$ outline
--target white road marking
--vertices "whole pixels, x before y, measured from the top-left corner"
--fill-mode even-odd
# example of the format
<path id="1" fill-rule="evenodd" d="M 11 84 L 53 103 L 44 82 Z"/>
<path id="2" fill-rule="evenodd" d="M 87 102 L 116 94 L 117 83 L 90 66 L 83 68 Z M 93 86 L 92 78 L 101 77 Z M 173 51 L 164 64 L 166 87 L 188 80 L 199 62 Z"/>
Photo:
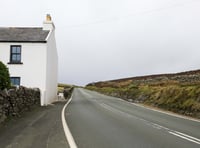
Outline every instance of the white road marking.
<path id="1" fill-rule="evenodd" d="M 181 132 L 170 132 L 168 133 L 172 134 L 176 136 L 184 139 L 192 142 L 200 145 L 200 142 L 198 142 L 200 139 L 198 139 L 194 137 L 184 134 L 177 134 Z M 198 140 L 195 140 L 196 139 Z"/>
<path id="2" fill-rule="evenodd" d="M 152 110 L 153 111 L 158 112 L 172 116 L 179 118 L 180 118 L 192 121 L 199 122 L 200 124 L 200 120 L 199 119 L 195 119 L 191 117 L 188 117 L 183 115 L 179 115 L 175 113 L 171 113 L 164 111 L 159 110 L 157 109 L 153 109 L 149 107 L 145 106 L 144 106 L 141 104 L 134 103 L 126 101 L 120 98 L 109 96 L 96 92 L 95 93 L 99 94 L 97 95 L 105 96 L 114 100 L 116 100 L 129 103 L 138 107 L 144 108 L 148 110 Z M 90 91 L 93 92 L 95 91 Z"/>
<path id="3" fill-rule="evenodd" d="M 200 145 L 200 139 L 193 137 L 184 133 L 179 132 L 160 125 L 146 120 L 132 115 L 128 113 L 124 112 L 104 103 L 102 103 L 99 105 L 106 109 L 112 112 L 116 113 L 121 114 L 125 117 L 130 118 L 135 118 L 142 121 L 146 124 L 153 127 L 154 128 L 158 130 L 163 130 L 168 133 L 178 137 L 186 140 Z M 157 112 L 163 113 L 169 115 L 179 118 L 185 119 L 197 122 L 200 122 L 200 120 L 198 120 L 187 117 L 175 114 L 166 112 L 164 111 L 157 110 L 155 109 L 149 108 L 145 106 L 133 103 L 130 103 L 136 106 L 140 107 Z M 125 100 L 119 99 L 120 101 L 124 101 Z M 126 100 L 125 102 L 127 102 Z"/>
<path id="4" fill-rule="evenodd" d="M 199 142 L 200 142 L 200 139 L 198 139 L 194 137 L 190 136 L 180 132 L 176 132 L 176 133 L 184 136 L 190 138 Z"/>
<path id="5" fill-rule="evenodd" d="M 144 108 L 150 110 L 157 112 L 158 112 L 172 116 L 179 118 L 185 119 L 197 122 L 200 122 L 200 120 L 196 119 L 195 119 L 181 115 L 175 114 L 176 113 L 171 113 L 159 110 L 150 108 L 139 104 L 134 103 L 130 103 L 133 105 Z"/>
<path id="6" fill-rule="evenodd" d="M 101 106 L 110 111 L 116 113 L 121 113 L 122 115 L 131 118 L 129 117 L 135 118 L 142 121 L 146 124 L 153 127 L 154 128 L 159 130 L 163 130 L 173 135 L 184 139 L 189 141 L 200 145 L 200 139 L 196 138 L 186 134 L 173 130 L 172 130 L 168 128 L 155 123 L 149 121 L 138 117 L 134 116 L 130 114 L 116 109 L 104 103 L 103 103 L 99 105 L 101 105 Z"/>
<path id="7" fill-rule="evenodd" d="M 77 148 L 77 146 L 71 133 L 67 124 L 65 117 L 65 110 L 69 103 L 71 102 L 72 98 L 72 96 L 69 101 L 65 104 L 62 110 L 61 119 L 62 117 L 62 123 L 66 138 L 69 144 L 70 148 Z"/>
<path id="8" fill-rule="evenodd" d="M 116 109 L 106 104 L 103 103 L 99 105 L 101 105 L 101 106 L 112 112 L 117 112 L 123 114 L 125 116 L 131 118 L 129 117 L 133 117 L 133 116 L 129 114 L 122 111 Z M 136 118 L 137 118 L 137 117 L 136 116 Z"/>

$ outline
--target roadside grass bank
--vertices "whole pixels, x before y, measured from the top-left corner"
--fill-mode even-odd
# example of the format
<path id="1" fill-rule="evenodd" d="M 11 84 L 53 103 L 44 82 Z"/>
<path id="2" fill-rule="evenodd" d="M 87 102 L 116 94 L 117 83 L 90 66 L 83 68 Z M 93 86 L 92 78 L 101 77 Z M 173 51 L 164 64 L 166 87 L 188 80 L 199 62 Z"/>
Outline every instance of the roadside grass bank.
<path id="1" fill-rule="evenodd" d="M 58 83 L 57 89 L 58 91 L 58 93 L 64 93 L 62 92 L 66 89 L 73 88 L 75 86 L 68 84 Z"/>
<path id="2" fill-rule="evenodd" d="M 86 86 L 86 90 L 87 89 L 99 92 L 106 95 L 117 97 L 121 98 L 130 102 L 139 103 L 158 108 L 170 111 L 184 115 L 194 117 L 200 119 L 200 71 L 193 73 L 187 73 L 184 75 L 175 74 L 167 76 L 167 75 L 145 77 L 138 79 L 135 78 L 127 80 L 128 79 L 122 80 L 117 80 L 95 83 L 90 84 Z"/>
<path id="3" fill-rule="evenodd" d="M 65 99 L 69 99 L 70 98 L 74 88 L 75 87 L 77 86 L 72 85 L 59 83 L 58 86 L 58 94 L 61 93 L 63 93 L 63 95 Z"/>

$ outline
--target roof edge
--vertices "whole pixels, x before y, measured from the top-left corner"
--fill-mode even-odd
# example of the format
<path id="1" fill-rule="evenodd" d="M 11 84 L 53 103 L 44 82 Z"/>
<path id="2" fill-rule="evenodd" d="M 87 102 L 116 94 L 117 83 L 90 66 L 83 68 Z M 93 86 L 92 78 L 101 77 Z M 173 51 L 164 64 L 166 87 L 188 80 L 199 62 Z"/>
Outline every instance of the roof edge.
<path id="1" fill-rule="evenodd" d="M 0 43 L 47 43 L 46 39 L 45 41 L 18 41 L 14 40 L 16 41 L 8 40 L 0 40 Z"/>

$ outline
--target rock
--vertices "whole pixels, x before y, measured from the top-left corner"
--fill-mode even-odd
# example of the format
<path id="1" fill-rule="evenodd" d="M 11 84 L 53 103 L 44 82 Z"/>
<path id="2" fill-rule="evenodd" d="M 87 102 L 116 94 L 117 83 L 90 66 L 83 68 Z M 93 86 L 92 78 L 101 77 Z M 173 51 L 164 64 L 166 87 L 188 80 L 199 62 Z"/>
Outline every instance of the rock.
<path id="1" fill-rule="evenodd" d="M 133 102 L 133 99 L 128 99 L 129 102 Z"/>

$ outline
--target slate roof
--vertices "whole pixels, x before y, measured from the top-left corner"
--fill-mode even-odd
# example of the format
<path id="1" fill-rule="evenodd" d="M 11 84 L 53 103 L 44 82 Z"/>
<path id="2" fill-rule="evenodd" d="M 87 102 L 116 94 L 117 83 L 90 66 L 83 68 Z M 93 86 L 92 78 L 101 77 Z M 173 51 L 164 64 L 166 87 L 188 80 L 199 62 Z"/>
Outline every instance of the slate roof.
<path id="1" fill-rule="evenodd" d="M 16 27 L 2 28 L 0 26 L 0 42 L 31 42 L 46 43 L 46 39 L 50 31 L 48 30 L 43 30 L 43 28 L 14 28 Z"/>

